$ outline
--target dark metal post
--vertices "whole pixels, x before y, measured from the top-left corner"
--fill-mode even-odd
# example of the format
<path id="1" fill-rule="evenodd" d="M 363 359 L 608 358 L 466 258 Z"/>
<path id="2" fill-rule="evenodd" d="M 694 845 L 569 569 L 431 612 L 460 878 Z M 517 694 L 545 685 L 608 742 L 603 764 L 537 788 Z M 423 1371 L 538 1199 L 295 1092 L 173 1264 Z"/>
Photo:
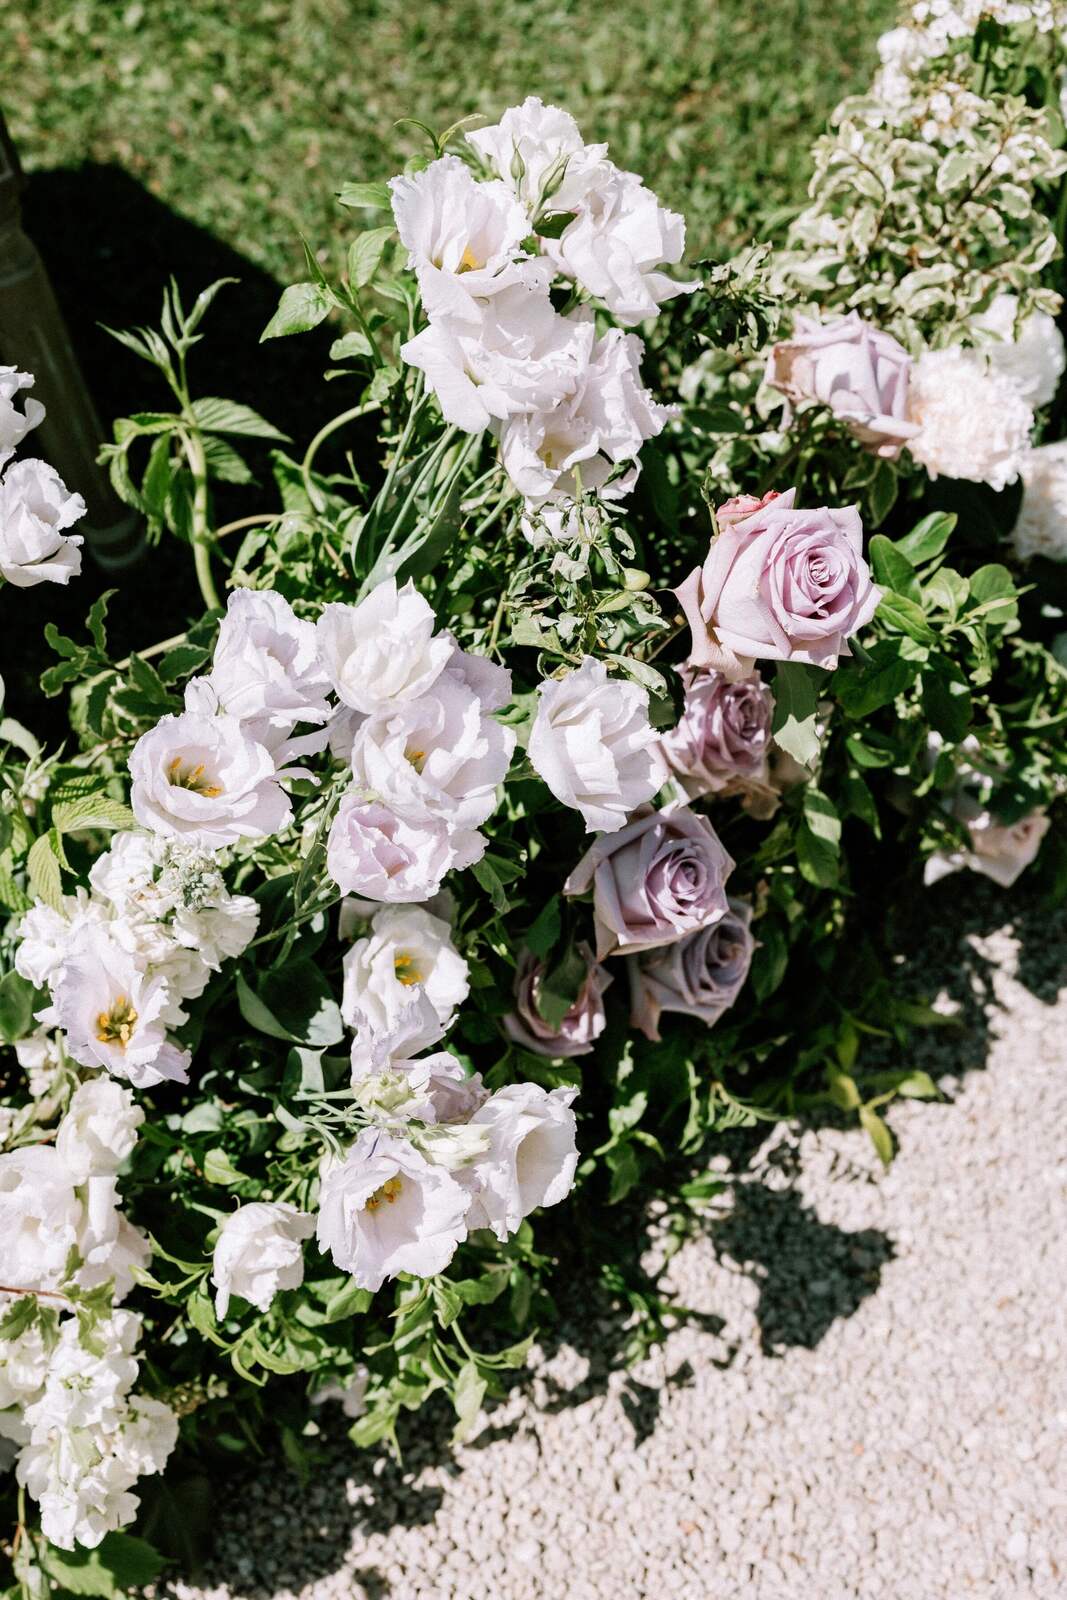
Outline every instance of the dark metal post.
<path id="1" fill-rule="evenodd" d="M 106 569 L 124 566 L 136 557 L 144 539 L 139 517 L 117 498 L 96 458 L 103 435 L 41 257 L 21 226 L 20 194 L 25 179 L 0 112 L 0 361 L 35 375 L 34 396 L 46 406 L 47 416 L 26 442 L 53 465 L 70 488 L 82 494 L 88 509 L 83 527 L 87 545 L 97 562 Z"/>

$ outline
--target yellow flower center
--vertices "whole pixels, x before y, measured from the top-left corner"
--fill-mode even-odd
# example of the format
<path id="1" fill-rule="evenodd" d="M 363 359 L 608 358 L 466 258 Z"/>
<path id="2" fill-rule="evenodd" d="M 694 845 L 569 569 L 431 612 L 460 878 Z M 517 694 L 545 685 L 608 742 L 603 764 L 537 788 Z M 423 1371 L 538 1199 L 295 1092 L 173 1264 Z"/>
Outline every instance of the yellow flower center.
<path id="1" fill-rule="evenodd" d="M 125 995 L 119 995 L 112 1003 L 108 1010 L 100 1013 L 96 1020 L 98 1041 L 107 1044 L 117 1044 L 124 1049 L 129 1042 L 138 1019 L 138 1013 Z"/>
<path id="2" fill-rule="evenodd" d="M 476 256 L 473 254 L 469 245 L 464 248 L 457 271 L 461 273 L 472 270 L 479 270 L 484 266 L 484 262 L 478 260 Z"/>
<path id="3" fill-rule="evenodd" d="M 175 757 L 168 766 L 168 780 L 171 786 L 179 787 L 209 798 L 217 797 L 223 792 L 220 786 L 211 783 L 204 778 L 205 768 L 203 763 L 195 765 L 184 763 L 180 757 Z"/>
<path id="4" fill-rule="evenodd" d="M 423 750 L 405 751 L 406 758 L 416 771 L 421 775 L 427 756 L 427 752 Z"/>
<path id="5" fill-rule="evenodd" d="M 424 977 L 411 953 L 404 951 L 396 951 L 394 958 L 394 966 L 395 974 L 399 982 L 407 987 L 420 984 L 424 981 Z"/>
<path id="6" fill-rule="evenodd" d="M 373 1213 L 379 1208 L 383 1200 L 389 1204 L 393 1204 L 402 1191 L 402 1180 L 398 1177 L 391 1177 L 366 1200 L 366 1209 Z"/>

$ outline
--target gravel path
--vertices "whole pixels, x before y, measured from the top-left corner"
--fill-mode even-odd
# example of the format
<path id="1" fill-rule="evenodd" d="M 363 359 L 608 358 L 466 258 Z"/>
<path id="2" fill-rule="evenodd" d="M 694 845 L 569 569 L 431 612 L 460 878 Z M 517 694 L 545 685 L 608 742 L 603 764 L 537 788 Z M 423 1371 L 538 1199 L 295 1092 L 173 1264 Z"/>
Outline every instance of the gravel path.
<path id="1" fill-rule="evenodd" d="M 902 1153 L 883 1175 L 863 1134 L 832 1129 L 774 1136 L 748 1152 L 729 1204 L 669 1264 L 682 1301 L 708 1314 L 630 1372 L 611 1370 L 618 1328 L 580 1318 L 539 1362 L 532 1385 L 492 1412 L 471 1444 L 451 1452 L 443 1413 L 411 1441 L 403 1469 L 339 1444 L 327 1472 L 305 1489 L 275 1470 L 222 1505 L 215 1562 L 204 1590 L 175 1585 L 180 1600 L 301 1595 L 310 1600 L 593 1600 L 666 1595 L 695 1600 L 1061 1600 L 1067 1592 L 1067 1146 L 1067 969 L 1067 920 L 1025 910 L 1005 929 L 1004 903 L 982 885 L 954 883 L 930 898 L 930 919 L 952 914 L 952 929 L 929 938 L 914 965 L 930 993 L 939 983 L 967 1026 L 925 1034 L 913 1060 L 939 1075 L 946 1103 L 898 1105 L 889 1116 Z"/>

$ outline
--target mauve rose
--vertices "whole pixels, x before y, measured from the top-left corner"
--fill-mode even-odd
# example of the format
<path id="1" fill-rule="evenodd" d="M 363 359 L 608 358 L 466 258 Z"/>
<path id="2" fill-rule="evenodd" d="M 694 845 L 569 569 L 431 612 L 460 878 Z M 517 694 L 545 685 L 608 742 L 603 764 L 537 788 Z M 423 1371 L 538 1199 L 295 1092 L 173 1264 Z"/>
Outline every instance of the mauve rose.
<path id="1" fill-rule="evenodd" d="M 659 753 L 691 799 L 732 786 L 739 779 L 766 782 L 774 701 L 770 690 L 757 673 L 733 683 L 714 669 L 697 669 L 686 666 L 678 670 L 685 687 L 684 711 L 676 728 L 660 739 Z"/>
<path id="2" fill-rule="evenodd" d="M 598 838 L 573 870 L 563 888 L 570 897 L 593 890 L 597 960 L 615 951 L 629 953 L 669 944 L 722 918 L 728 905 L 724 885 L 734 865 L 708 819 L 682 806 L 671 806 L 658 811 L 644 808 L 624 830 Z"/>
<path id="3" fill-rule="evenodd" d="M 664 1011 L 687 1014 L 712 1026 L 734 1002 L 746 981 L 755 945 L 750 929 L 752 910 L 751 904 L 731 897 L 727 913 L 719 921 L 666 948 L 627 959 L 631 985 L 631 1022 L 652 1041 L 659 1041 L 659 1018 Z"/>
<path id="4" fill-rule="evenodd" d="M 529 1051 L 547 1057 L 572 1057 L 589 1053 L 605 1026 L 606 1018 L 602 995 L 613 980 L 605 968 L 597 963 L 590 948 L 585 943 L 578 945 L 578 953 L 586 961 L 586 974 L 574 1003 L 556 1027 L 546 1020 L 540 1010 L 541 985 L 546 969 L 546 962 L 524 949 L 520 954 L 515 977 L 516 1010 L 503 1017 L 503 1026 L 509 1038 Z"/>
<path id="5" fill-rule="evenodd" d="M 762 496 L 747 494 L 734 496 L 721 504 L 715 511 L 716 526 L 719 530 L 738 521 L 743 520 L 779 498 L 779 492 L 771 489 Z"/>
<path id="6" fill-rule="evenodd" d="M 798 315 L 793 338 L 772 346 L 766 368 L 766 381 L 793 402 L 815 399 L 825 405 L 868 451 L 886 459 L 897 459 L 904 443 L 918 432 L 917 424 L 909 420 L 908 395 L 911 357 L 893 336 L 867 323 L 855 311 L 825 324 Z"/>
<path id="7" fill-rule="evenodd" d="M 968 869 L 986 876 L 1005 889 L 1012 887 L 1022 873 L 1034 861 L 1051 821 L 1041 810 L 1035 810 L 1012 824 L 1004 824 L 989 812 L 982 812 L 967 823 L 971 844 L 971 850 L 962 849 L 952 852 L 937 852 L 926 861 L 923 881 L 929 886 L 955 871 Z"/>
<path id="8" fill-rule="evenodd" d="M 706 561 L 675 591 L 693 633 L 689 665 L 714 667 L 734 681 L 751 673 L 755 659 L 796 661 L 829 669 L 836 666 L 839 656 L 850 654 L 846 640 L 869 621 L 881 599 L 863 555 L 862 526 L 857 507 L 798 509 L 794 504 L 796 490 L 789 490 L 751 515 L 723 527 L 711 544 Z"/>

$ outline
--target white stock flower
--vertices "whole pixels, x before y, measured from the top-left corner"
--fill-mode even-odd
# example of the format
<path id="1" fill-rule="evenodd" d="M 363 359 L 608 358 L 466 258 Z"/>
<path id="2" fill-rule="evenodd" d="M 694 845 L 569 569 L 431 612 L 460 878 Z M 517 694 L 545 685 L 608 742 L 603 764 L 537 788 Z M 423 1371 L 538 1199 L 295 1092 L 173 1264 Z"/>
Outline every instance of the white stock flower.
<path id="1" fill-rule="evenodd" d="M 0 468 L 6 463 L 28 432 L 44 419 L 45 409 L 41 402 L 29 396 L 25 398 L 23 412 L 19 411 L 15 403 L 20 391 L 31 388 L 35 380 L 31 374 L 18 371 L 14 366 L 0 365 Z"/>
<path id="2" fill-rule="evenodd" d="M 94 894 L 110 902 L 118 919 L 126 925 L 127 935 L 119 940 L 167 966 L 170 978 L 177 979 L 181 949 L 195 954 L 204 971 L 201 989 L 209 970 L 219 970 L 223 961 L 238 956 L 254 936 L 259 920 L 259 906 L 251 896 L 231 894 L 212 854 L 182 839 L 131 831 L 114 834 L 110 849 L 95 861 L 89 875 Z"/>
<path id="3" fill-rule="evenodd" d="M 178 836 L 212 851 L 243 838 L 263 838 L 278 832 L 291 820 L 291 801 L 277 781 L 273 756 L 266 747 L 250 737 L 235 718 L 225 715 L 212 717 L 185 712 L 166 716 L 138 740 L 128 760 L 132 781 L 131 806 L 140 824 L 164 836 Z"/>
<path id="4" fill-rule="evenodd" d="M 509 1085 L 493 1094 L 471 1119 L 471 1125 L 488 1127 L 491 1136 L 488 1154 L 479 1162 L 473 1176 L 476 1187 L 469 1218 L 469 1228 L 490 1228 L 502 1243 L 534 1209 L 559 1203 L 572 1189 L 577 1162 L 576 1119 L 570 1107 L 577 1091 L 571 1087 L 547 1091 L 533 1082 Z"/>
<path id="5" fill-rule="evenodd" d="M 449 637 L 435 634 L 436 620 L 432 609 L 410 581 L 399 589 L 393 577 L 383 581 L 357 605 L 334 603 L 324 606 L 316 628 L 322 661 L 342 704 L 368 715 L 416 698 L 430 688 L 448 662 L 454 647 Z"/>
<path id="6" fill-rule="evenodd" d="M 955 346 L 925 352 L 912 367 L 909 389 L 909 419 L 919 425 L 919 432 L 907 442 L 907 449 L 933 479 L 943 476 L 987 483 L 998 491 L 1017 479 L 1029 441 L 1034 415 L 1009 377 L 987 368 L 981 354 Z"/>
<path id="7" fill-rule="evenodd" d="M 116 1173 L 136 1145 L 138 1129 L 144 1121 L 144 1111 L 134 1100 L 130 1092 L 112 1079 L 98 1076 L 80 1084 L 73 1094 L 56 1134 L 55 1146 L 76 1183 L 81 1184 L 94 1175 L 110 1176 Z"/>
<path id="8" fill-rule="evenodd" d="M 471 1197 L 443 1167 L 431 1163 L 409 1142 L 377 1129 L 364 1129 L 341 1162 L 331 1165 L 322 1179 L 317 1234 L 319 1245 L 343 1271 L 350 1272 L 358 1286 L 376 1292 L 385 1280 L 405 1271 L 419 1277 L 430 1277 L 445 1269 L 466 1233 L 466 1216 Z"/>
<path id="9" fill-rule="evenodd" d="M 63 1064 L 63 1053 L 54 1034 L 44 1029 L 40 1029 L 30 1035 L 13 1043 L 12 1047 L 20 1066 L 26 1075 L 26 1089 L 32 1099 L 40 1099 L 52 1092 Z"/>
<path id="10" fill-rule="evenodd" d="M 104 1069 L 142 1089 L 166 1080 L 187 1081 L 189 1052 L 176 1046 L 166 1036 L 166 1014 L 172 998 L 165 978 L 142 970 L 131 954 L 102 929 L 91 929 L 62 967 L 53 985 L 55 1019 L 65 1034 L 66 1049 L 83 1066 Z"/>
<path id="11" fill-rule="evenodd" d="M 606 177 L 591 188 L 578 206 L 577 215 L 557 239 L 544 239 L 543 250 L 559 271 L 601 302 L 622 325 L 631 326 L 656 315 L 664 301 L 699 287 L 699 281 L 677 282 L 659 270 L 663 265 L 680 263 L 685 249 L 685 218 L 664 208 L 636 174 L 611 168 Z"/>
<path id="12" fill-rule="evenodd" d="M 327 870 L 339 889 L 381 903 L 420 903 L 437 893 L 447 872 L 468 868 L 484 854 L 487 840 L 478 832 L 453 829 L 445 821 L 429 819 L 418 824 L 406 821 L 385 804 L 364 800 L 359 792 L 350 789 L 341 799 L 327 842 Z"/>
<path id="13" fill-rule="evenodd" d="M 83 1343 L 76 1318 L 65 1319 L 60 1326 L 57 1345 L 52 1355 L 43 1395 L 25 1412 L 31 1431 L 57 1429 L 68 1430 L 99 1427 L 110 1428 L 117 1425 L 125 1408 L 126 1393 L 138 1375 L 138 1363 L 133 1355 L 142 1321 L 134 1312 L 117 1311 L 97 1324 L 91 1344 Z"/>
<path id="14" fill-rule="evenodd" d="M 13 1433 L 5 1431 L 3 1413 L 15 1407 L 22 1407 L 37 1397 L 47 1376 L 49 1354 L 40 1325 L 35 1323 L 15 1337 L 0 1341 L 0 1437 L 14 1437 Z"/>
<path id="15" fill-rule="evenodd" d="M 441 1025 L 446 1028 L 468 993 L 468 964 L 453 946 L 449 925 L 418 906 L 398 906 L 378 911 L 372 920 L 370 936 L 355 941 L 343 961 L 344 982 L 341 1009 L 346 1022 L 380 1032 L 392 1029 L 416 990 L 427 996 Z"/>
<path id="16" fill-rule="evenodd" d="M 284 759 L 285 747 L 298 723 L 325 724 L 330 714 L 329 681 L 319 659 L 315 624 L 298 618 L 284 597 L 276 592 L 240 589 L 232 593 L 219 632 L 208 680 L 220 710 L 240 721 L 253 738 Z"/>
<path id="17" fill-rule="evenodd" d="M 27 459 L 9 465 L 0 481 L 0 575 L 15 587 L 26 588 L 48 580 L 64 585 L 80 573 L 82 536 L 65 533 L 87 510 L 82 495 L 68 491 L 55 470 L 42 460 Z"/>
<path id="18" fill-rule="evenodd" d="M 73 1280 L 81 1290 L 90 1290 L 110 1282 L 112 1303 L 119 1304 L 133 1288 L 135 1270 L 147 1267 L 151 1252 L 147 1236 L 123 1215 L 115 1177 L 92 1174 L 79 1188 L 83 1199 L 83 1212 L 77 1242 L 81 1263 Z"/>
<path id="19" fill-rule="evenodd" d="M 585 145 L 576 122 L 568 113 L 531 95 L 518 106 L 507 109 L 498 124 L 466 133 L 466 139 L 482 160 L 518 197 L 531 221 L 542 213 L 572 212 L 583 202 L 590 188 L 603 180 L 611 165 L 606 160 L 607 144 Z"/>
<path id="20" fill-rule="evenodd" d="M 661 785 L 660 771 L 652 751 L 658 739 L 648 720 L 648 692 L 629 680 L 609 678 L 605 664 L 586 656 L 579 667 L 558 680 L 547 679 L 538 686 L 539 701 L 527 749 L 530 762 L 560 802 L 581 812 L 587 831 L 614 831 L 625 825 L 629 813 L 653 797 Z"/>
<path id="21" fill-rule="evenodd" d="M 1067 561 L 1067 439 L 1031 449 L 1022 460 L 1021 472 L 1024 488 L 1022 503 L 1011 537 L 1018 555 L 1025 560 L 1037 555 L 1056 561 Z"/>
<path id="22" fill-rule="evenodd" d="M 579 382 L 593 331 L 556 313 L 545 289 L 525 282 L 507 287 L 483 305 L 478 319 L 463 322 L 449 318 L 434 321 L 400 348 L 402 359 L 423 371 L 440 404 L 445 420 L 475 434 L 495 420 L 554 408 Z"/>
<path id="23" fill-rule="evenodd" d="M 977 346 L 989 367 L 1012 381 L 1023 401 L 1035 410 L 1049 404 L 1054 398 L 1067 361 L 1063 337 L 1054 319 L 1043 311 L 1034 311 L 1025 319 L 1016 336 L 1017 297 L 1007 292 L 996 296 L 987 310 L 972 319 L 972 326 L 993 336 L 991 341 Z"/>
<path id="24" fill-rule="evenodd" d="M 220 1320 L 226 1317 L 231 1296 L 236 1294 L 264 1313 L 279 1290 L 299 1287 L 304 1277 L 303 1242 L 314 1233 L 315 1219 L 287 1202 L 252 1202 L 243 1205 L 223 1222 L 213 1256 L 212 1281 L 216 1288 L 215 1311 Z"/>
<path id="25" fill-rule="evenodd" d="M 638 337 L 612 328 L 592 348 L 590 359 L 574 392 L 551 411 L 513 417 L 504 424 L 501 436 L 501 458 L 509 477 L 526 499 L 538 504 L 547 499 L 574 499 L 583 491 L 599 491 L 607 498 L 616 498 L 630 490 L 639 471 L 636 458 L 643 444 L 660 432 L 674 412 L 655 401 L 641 383 L 639 366 L 643 345 Z"/>
<path id="26" fill-rule="evenodd" d="M 358 729 L 352 748 L 352 768 L 357 784 L 408 823 L 443 822 L 449 829 L 474 830 L 489 817 L 496 804 L 496 789 L 505 777 L 515 745 L 515 733 L 485 713 L 481 699 L 458 671 L 447 669 L 438 676 L 430 689 L 416 699 L 370 717 Z"/>
<path id="27" fill-rule="evenodd" d="M 416 174 L 399 176 L 389 181 L 393 212 L 400 238 L 409 252 L 409 265 L 415 270 L 426 311 L 431 319 L 443 313 L 461 320 L 479 319 L 478 302 L 527 277 L 544 282 L 541 264 L 524 262 L 522 246 L 530 228 L 525 210 L 501 182 L 477 182 L 466 165 L 456 156 L 444 155 Z"/>
<path id="28" fill-rule="evenodd" d="M 57 1150 L 45 1145 L 33 1145 L 0 1155 L 0 1282 L 16 1288 L 48 1288 L 61 1280 L 69 1252 L 77 1239 L 83 1212 L 70 1174 Z"/>

